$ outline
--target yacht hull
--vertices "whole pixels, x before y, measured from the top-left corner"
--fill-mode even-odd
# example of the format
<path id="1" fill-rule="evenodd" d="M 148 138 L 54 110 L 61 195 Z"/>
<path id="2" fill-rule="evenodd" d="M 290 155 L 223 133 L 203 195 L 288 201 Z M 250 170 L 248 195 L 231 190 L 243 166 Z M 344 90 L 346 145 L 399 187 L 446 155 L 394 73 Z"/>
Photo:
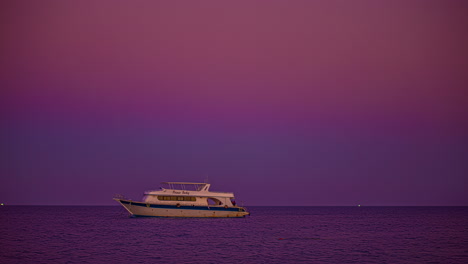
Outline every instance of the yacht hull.
<path id="1" fill-rule="evenodd" d="M 230 207 L 226 208 L 217 206 L 213 207 L 203 206 L 182 206 L 168 205 L 152 204 L 119 199 L 114 199 L 117 201 L 133 216 L 158 217 L 222 217 L 227 218 L 244 217 L 250 214 L 241 207 Z"/>

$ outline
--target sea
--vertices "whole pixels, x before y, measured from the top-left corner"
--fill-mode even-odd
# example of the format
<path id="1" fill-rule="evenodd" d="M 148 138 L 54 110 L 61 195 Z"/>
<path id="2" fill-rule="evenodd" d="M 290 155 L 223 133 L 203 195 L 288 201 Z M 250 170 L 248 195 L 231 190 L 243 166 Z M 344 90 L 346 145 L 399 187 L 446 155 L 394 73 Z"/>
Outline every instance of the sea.
<path id="1" fill-rule="evenodd" d="M 265 207 L 248 207 L 251 215 L 244 218 L 172 218 L 130 217 L 123 207 L 116 206 L 0 206 L 0 263 L 285 263 L 468 263 L 468 207 Z"/>

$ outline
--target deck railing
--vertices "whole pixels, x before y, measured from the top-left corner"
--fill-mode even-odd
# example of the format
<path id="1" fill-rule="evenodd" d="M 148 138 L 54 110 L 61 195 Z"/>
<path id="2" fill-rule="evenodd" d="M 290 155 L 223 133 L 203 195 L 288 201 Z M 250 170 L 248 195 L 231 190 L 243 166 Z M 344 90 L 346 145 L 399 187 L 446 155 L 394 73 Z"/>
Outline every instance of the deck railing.
<path id="1" fill-rule="evenodd" d="M 129 199 L 123 195 L 121 194 L 114 194 L 113 198 L 116 199 L 127 200 L 131 200 Z"/>

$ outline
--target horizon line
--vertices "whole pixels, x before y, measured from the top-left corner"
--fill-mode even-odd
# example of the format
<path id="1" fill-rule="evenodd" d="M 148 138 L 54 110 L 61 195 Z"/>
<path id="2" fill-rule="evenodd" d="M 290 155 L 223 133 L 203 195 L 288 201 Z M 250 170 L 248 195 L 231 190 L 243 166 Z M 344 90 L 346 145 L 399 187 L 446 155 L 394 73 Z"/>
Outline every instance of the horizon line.
<path id="1" fill-rule="evenodd" d="M 244 207 L 468 207 L 468 205 L 249 205 Z M 120 204 L 112 205 L 94 205 L 84 204 L 80 205 L 72 204 L 74 205 L 66 204 L 7 204 L 2 204 L 0 207 L 19 206 L 77 206 L 75 207 L 84 206 L 99 206 L 104 207 L 102 206 L 115 207 L 120 207 Z"/>

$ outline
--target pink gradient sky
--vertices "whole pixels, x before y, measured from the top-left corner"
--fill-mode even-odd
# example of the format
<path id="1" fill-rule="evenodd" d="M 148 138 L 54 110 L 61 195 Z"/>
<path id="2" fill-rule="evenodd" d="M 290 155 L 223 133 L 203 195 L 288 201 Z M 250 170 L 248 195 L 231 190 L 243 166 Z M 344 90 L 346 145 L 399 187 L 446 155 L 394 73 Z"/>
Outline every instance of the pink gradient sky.
<path id="1" fill-rule="evenodd" d="M 11 204 L 112 204 L 113 193 L 123 193 L 137 200 L 144 190 L 156 188 L 161 181 L 203 181 L 207 176 L 217 190 L 236 191 L 239 199 L 250 205 L 468 205 L 467 185 L 468 171 L 468 4 L 464 1 L 242 1 L 231 2 L 209 1 L 46 1 L 4 1 L 0 3 L 1 24 L 0 57 L 0 118 L 1 167 L 0 202 Z M 285 197 L 276 202 L 278 193 Z"/>

